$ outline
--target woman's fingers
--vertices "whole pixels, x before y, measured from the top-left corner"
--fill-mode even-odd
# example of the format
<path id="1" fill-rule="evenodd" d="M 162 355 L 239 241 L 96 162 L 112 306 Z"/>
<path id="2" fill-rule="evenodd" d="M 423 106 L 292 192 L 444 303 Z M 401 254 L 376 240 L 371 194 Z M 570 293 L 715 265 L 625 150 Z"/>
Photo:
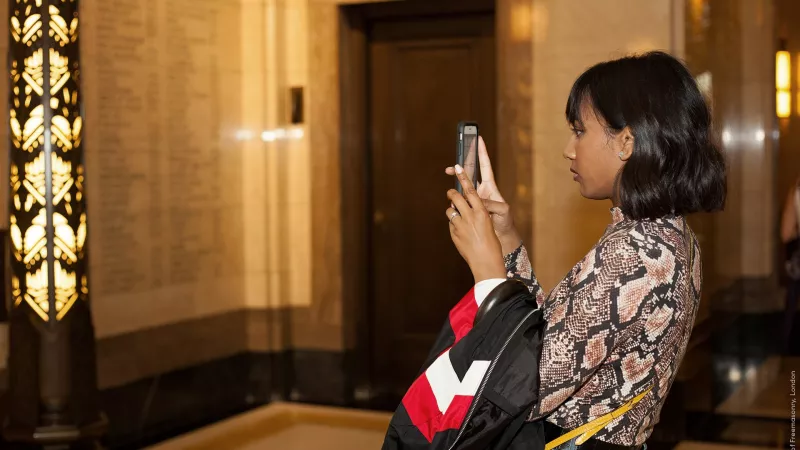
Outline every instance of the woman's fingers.
<path id="1" fill-rule="evenodd" d="M 454 208 L 453 207 L 446 209 L 446 215 L 449 221 L 450 226 L 452 230 L 455 225 L 453 222 L 461 219 L 460 213 Z"/>
<path id="2" fill-rule="evenodd" d="M 454 189 L 449 190 L 447 195 L 456 211 L 463 217 L 471 217 L 472 209 L 468 203 L 460 193 Z"/>
<path id="3" fill-rule="evenodd" d="M 455 171 L 454 167 L 448 167 L 445 169 L 445 173 L 450 176 L 455 175 Z"/>
<path id="4" fill-rule="evenodd" d="M 457 179 L 458 178 L 467 201 L 468 201 L 474 210 L 482 210 L 484 209 L 482 201 L 478 195 L 476 190 L 473 184 L 461 166 L 457 165 L 455 167 Z"/>
<path id="5" fill-rule="evenodd" d="M 459 216 L 460 215 L 458 211 L 453 207 L 452 206 L 445 211 L 446 215 L 449 221 L 451 222 L 455 219 L 454 218 Z"/>
<path id="6" fill-rule="evenodd" d="M 478 149 L 479 153 L 480 169 L 481 177 L 484 182 L 494 182 L 494 178 L 493 171 L 487 149 L 483 138 L 479 136 L 479 145 Z"/>

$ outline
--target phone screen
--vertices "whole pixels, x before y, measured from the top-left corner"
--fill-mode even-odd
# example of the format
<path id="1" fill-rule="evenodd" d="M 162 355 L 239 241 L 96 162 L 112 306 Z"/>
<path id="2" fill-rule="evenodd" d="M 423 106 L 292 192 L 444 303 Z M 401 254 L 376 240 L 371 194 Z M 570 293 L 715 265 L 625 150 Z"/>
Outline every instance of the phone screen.
<path id="1" fill-rule="evenodd" d="M 476 176 L 478 175 L 477 172 L 478 157 L 477 153 L 478 147 L 478 131 L 477 126 L 464 126 L 463 142 L 464 158 L 463 163 L 463 167 L 470 180 L 475 184 L 479 181 Z"/>

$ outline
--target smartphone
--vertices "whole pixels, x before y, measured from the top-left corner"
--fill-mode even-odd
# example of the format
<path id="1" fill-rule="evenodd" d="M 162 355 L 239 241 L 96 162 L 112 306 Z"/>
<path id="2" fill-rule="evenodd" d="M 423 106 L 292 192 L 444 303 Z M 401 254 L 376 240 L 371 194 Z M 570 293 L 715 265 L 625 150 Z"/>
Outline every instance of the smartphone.
<path id="1" fill-rule="evenodd" d="M 456 164 L 460 165 L 473 183 L 475 189 L 480 178 L 478 159 L 478 146 L 479 130 L 477 122 L 463 121 L 458 124 L 458 138 L 457 157 Z M 456 190 L 463 195 L 463 190 L 459 181 L 456 179 Z"/>

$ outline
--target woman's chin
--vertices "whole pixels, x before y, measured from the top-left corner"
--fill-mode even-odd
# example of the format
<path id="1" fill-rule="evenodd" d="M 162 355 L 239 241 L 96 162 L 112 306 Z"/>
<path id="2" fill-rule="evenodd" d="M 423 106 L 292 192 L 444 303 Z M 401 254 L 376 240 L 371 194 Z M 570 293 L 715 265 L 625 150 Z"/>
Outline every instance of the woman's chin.
<path id="1" fill-rule="evenodd" d="M 582 182 L 579 186 L 579 191 L 582 197 L 592 200 L 603 200 L 608 198 L 607 196 L 599 195 L 597 192 L 587 188 Z"/>

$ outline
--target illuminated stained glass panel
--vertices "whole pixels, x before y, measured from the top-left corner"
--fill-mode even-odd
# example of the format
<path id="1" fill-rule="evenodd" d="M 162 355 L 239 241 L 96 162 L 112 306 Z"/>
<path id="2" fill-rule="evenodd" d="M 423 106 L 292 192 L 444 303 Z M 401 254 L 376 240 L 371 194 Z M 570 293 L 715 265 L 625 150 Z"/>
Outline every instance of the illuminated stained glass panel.
<path id="1" fill-rule="evenodd" d="M 45 321 L 62 320 L 76 301 L 88 299 L 88 286 L 86 268 L 86 218 L 84 192 L 84 171 L 82 145 L 83 127 L 80 88 L 78 0 L 11 0 L 10 28 L 11 38 L 9 72 L 12 90 L 9 121 L 11 146 L 10 181 L 10 234 L 12 261 L 12 304 L 17 307 L 28 306 Z"/>

